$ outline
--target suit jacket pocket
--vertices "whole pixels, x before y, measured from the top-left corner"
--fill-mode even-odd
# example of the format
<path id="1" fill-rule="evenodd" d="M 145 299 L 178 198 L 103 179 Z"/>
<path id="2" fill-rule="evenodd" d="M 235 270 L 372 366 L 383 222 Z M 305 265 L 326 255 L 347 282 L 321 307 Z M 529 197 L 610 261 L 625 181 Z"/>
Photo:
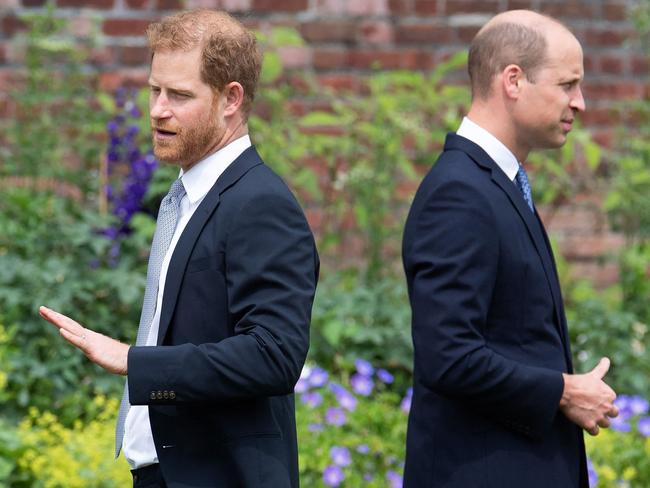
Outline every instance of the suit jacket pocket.
<path id="1" fill-rule="evenodd" d="M 215 270 L 222 271 L 224 268 L 224 253 L 220 252 L 215 254 L 206 256 L 194 257 L 188 262 L 186 274 L 190 274 L 206 270 Z"/>

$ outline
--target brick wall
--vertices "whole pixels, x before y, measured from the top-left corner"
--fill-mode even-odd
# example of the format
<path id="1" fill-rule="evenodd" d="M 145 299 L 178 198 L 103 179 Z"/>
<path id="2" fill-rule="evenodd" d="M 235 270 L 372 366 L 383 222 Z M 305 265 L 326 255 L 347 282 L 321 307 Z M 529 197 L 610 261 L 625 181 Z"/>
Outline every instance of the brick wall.
<path id="1" fill-rule="evenodd" d="M 647 56 L 630 42 L 635 30 L 627 19 L 636 2 L 632 0 L 186 0 L 56 0 L 56 15 L 70 20 L 73 34 L 82 39 L 98 24 L 103 42 L 92 54 L 92 61 L 100 70 L 100 88 L 111 90 L 125 83 L 142 84 L 146 81 L 148 56 L 143 33 L 146 25 L 152 20 L 181 8 L 207 7 L 224 9 L 236 15 L 251 27 L 263 29 L 276 25 L 291 26 L 299 30 L 307 42 L 307 47 L 284 50 L 282 54 L 287 64 L 298 69 L 311 70 L 330 86 L 353 89 L 378 62 L 384 68 L 426 70 L 455 52 L 465 48 L 479 27 L 494 13 L 513 8 L 530 8 L 553 15 L 566 23 L 584 45 L 586 76 L 584 87 L 588 110 L 582 119 L 600 142 L 611 146 L 615 141 L 614 125 L 634 123 L 614 109 L 620 100 L 641 98 L 650 94 Z M 599 257 L 621 246 L 621 237 L 611 233 L 601 211 L 599 195 L 581 195 L 567 206 L 547 217 L 551 231 L 560 241 L 564 255 L 574 263 L 576 270 L 602 284 L 609 284 L 617 280 L 616 265 L 601 263 Z M 0 97 L 6 93 L 7 81 L 20 65 L 20 53 L 11 38 L 23 28 L 18 15 L 43 9 L 46 0 L 0 0 Z"/>

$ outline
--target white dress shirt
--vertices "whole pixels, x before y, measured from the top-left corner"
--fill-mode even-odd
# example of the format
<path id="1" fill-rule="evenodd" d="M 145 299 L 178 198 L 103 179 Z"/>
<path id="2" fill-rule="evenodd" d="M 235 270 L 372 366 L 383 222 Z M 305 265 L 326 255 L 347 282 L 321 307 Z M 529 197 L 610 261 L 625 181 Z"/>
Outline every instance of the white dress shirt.
<path id="1" fill-rule="evenodd" d="M 228 166 L 245 150 L 252 145 L 249 136 L 245 135 L 225 146 L 198 163 L 185 173 L 181 170 L 180 174 L 186 194 L 181 200 L 178 220 L 173 237 L 163 261 L 160 274 L 156 308 L 149 334 L 145 346 L 156 346 L 162 306 L 163 293 L 170 260 L 176 245 L 186 225 L 208 192 Z M 138 468 L 157 463 L 158 459 L 153 440 L 149 417 L 148 406 L 131 406 L 125 420 L 125 433 L 122 446 L 122 450 L 132 469 Z"/>
<path id="2" fill-rule="evenodd" d="M 500 141 L 495 136 L 472 121 L 468 117 L 464 117 L 456 135 L 464 137 L 475 143 L 479 146 L 491 157 L 513 183 L 519 168 L 519 163 L 513 153 Z"/>

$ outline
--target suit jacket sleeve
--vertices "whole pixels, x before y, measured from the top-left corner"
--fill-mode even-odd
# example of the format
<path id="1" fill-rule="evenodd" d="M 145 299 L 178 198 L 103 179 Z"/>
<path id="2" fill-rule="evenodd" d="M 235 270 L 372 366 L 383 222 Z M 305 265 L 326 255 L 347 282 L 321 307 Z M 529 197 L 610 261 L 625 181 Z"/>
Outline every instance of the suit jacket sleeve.
<path id="1" fill-rule="evenodd" d="M 455 398 L 513 430 L 533 436 L 540 436 L 550 427 L 556 413 L 563 388 L 563 380 L 560 372 L 517 362 L 497 353 L 488 346 L 489 314 L 500 252 L 499 240 L 508 236 L 497 236 L 496 218 L 486 197 L 471 184 L 455 180 L 443 183 L 428 195 L 415 219 L 412 238 L 404 250 L 406 270 L 411 282 L 410 290 L 413 313 L 413 332 L 416 365 L 426 386 L 448 397 Z"/>
<path id="2" fill-rule="evenodd" d="M 232 220 L 232 227 L 227 238 L 225 256 L 229 315 L 234 321 L 234 335 L 216 343 L 131 348 L 128 357 L 128 381 L 131 404 L 191 403 L 217 402 L 291 393 L 300 374 L 308 350 L 310 314 L 318 272 L 318 260 L 312 235 L 301 209 L 287 190 L 287 195 L 272 193 L 256 195 L 244 203 Z M 149 398 L 150 392 L 156 390 L 174 391 L 174 399 L 152 402 Z M 174 327 L 190 327 L 193 325 L 180 323 Z"/>

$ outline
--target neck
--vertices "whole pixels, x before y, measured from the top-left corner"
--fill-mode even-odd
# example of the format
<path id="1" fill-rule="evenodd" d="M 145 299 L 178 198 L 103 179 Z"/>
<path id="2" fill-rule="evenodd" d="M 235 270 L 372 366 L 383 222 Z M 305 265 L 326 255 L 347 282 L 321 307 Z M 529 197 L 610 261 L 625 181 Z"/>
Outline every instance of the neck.
<path id="1" fill-rule="evenodd" d="M 467 117 L 482 128 L 489 132 L 508 148 L 514 155 L 519 162 L 525 161 L 531 149 L 518 142 L 516 138 L 517 131 L 511 118 L 505 113 L 497 107 L 492 106 L 492 104 L 478 102 L 473 102 Z"/>

